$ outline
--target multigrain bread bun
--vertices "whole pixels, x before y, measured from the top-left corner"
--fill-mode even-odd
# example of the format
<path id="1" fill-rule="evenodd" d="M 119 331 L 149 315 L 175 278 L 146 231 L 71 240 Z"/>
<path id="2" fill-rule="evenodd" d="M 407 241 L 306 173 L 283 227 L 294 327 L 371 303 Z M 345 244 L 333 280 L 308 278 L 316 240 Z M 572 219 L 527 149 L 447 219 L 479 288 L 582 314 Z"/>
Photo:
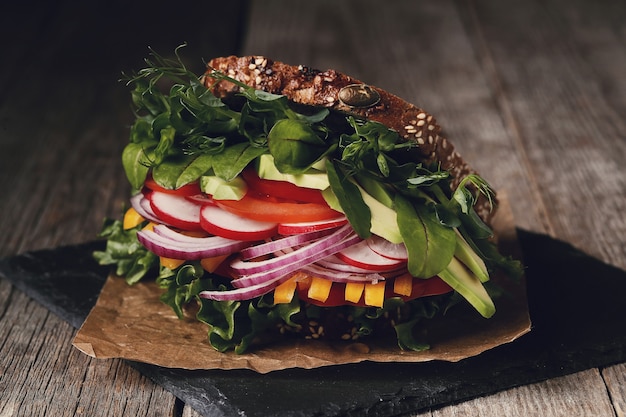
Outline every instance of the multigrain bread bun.
<path id="1" fill-rule="evenodd" d="M 229 56 L 212 59 L 208 64 L 204 79 L 205 85 L 217 96 L 223 98 L 230 96 L 239 91 L 239 87 L 227 81 L 216 82 L 211 76 L 211 72 L 216 70 L 250 86 L 270 93 L 283 95 L 295 103 L 308 106 L 325 107 L 335 111 L 347 113 L 378 122 L 397 132 L 406 140 L 414 141 L 425 162 L 440 164 L 441 168 L 450 172 L 452 176 L 451 186 L 455 188 L 464 177 L 474 172 L 448 140 L 441 135 L 441 128 L 433 116 L 422 109 L 380 88 L 366 84 L 359 80 L 331 69 L 323 71 L 300 65 L 294 66 L 261 56 Z M 474 208 L 479 216 L 488 223 L 495 213 L 495 207 L 481 195 Z"/>

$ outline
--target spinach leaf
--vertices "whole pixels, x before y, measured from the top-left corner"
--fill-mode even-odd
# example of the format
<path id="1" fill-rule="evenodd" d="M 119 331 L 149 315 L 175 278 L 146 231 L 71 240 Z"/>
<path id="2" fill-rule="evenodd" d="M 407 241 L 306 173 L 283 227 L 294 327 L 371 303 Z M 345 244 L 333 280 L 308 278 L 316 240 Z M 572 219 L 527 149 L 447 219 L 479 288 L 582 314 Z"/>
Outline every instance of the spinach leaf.
<path id="1" fill-rule="evenodd" d="M 432 204 L 414 204 L 399 194 L 394 199 L 397 215 L 397 222 L 409 255 L 408 264 L 408 270 L 413 276 L 421 278 L 429 278 L 436 275 L 447 267 L 453 257 L 456 246 L 456 237 L 454 229 L 448 227 L 441 224 L 438 219 Z"/>
<path id="2" fill-rule="evenodd" d="M 171 189 L 176 189 L 184 185 L 196 180 L 210 169 L 212 165 L 212 155 L 201 154 L 199 155 L 181 155 L 169 158 L 153 168 L 152 173 L 153 178 L 157 183 L 163 187 Z"/>
<path id="3" fill-rule="evenodd" d="M 324 140 L 320 138 L 313 128 L 305 121 L 294 119 L 281 119 L 271 129 L 268 135 L 268 144 L 270 152 L 273 156 L 277 168 L 284 173 L 296 174 L 301 173 L 309 169 L 311 165 L 320 159 L 327 151 L 328 146 Z"/>
<path id="4" fill-rule="evenodd" d="M 213 160 L 212 162 L 214 173 L 218 176 L 227 181 L 233 180 L 249 163 L 262 154 L 266 153 L 267 149 L 263 147 L 258 147 L 252 146 L 250 143 L 242 142 L 225 148 L 223 152 L 213 155 Z"/>
<path id="5" fill-rule="evenodd" d="M 122 164 L 128 180 L 134 190 L 138 190 L 143 186 L 149 170 L 149 159 L 145 151 L 144 146 L 140 143 L 132 143 L 132 142 L 126 145 L 122 153 Z"/>
<path id="6" fill-rule="evenodd" d="M 193 182 L 197 180 L 202 176 L 206 174 L 212 167 L 212 155 L 208 154 L 202 154 L 195 157 L 180 173 L 177 179 L 176 184 L 176 188 L 179 188 L 185 185 Z"/>
<path id="7" fill-rule="evenodd" d="M 339 165 L 336 166 L 331 160 L 326 160 L 326 167 L 330 185 L 343 211 L 352 227 L 359 236 L 363 238 L 368 238 L 371 234 L 371 213 L 369 207 L 364 201 L 360 191 L 357 186 L 350 181 L 345 175 Z"/>

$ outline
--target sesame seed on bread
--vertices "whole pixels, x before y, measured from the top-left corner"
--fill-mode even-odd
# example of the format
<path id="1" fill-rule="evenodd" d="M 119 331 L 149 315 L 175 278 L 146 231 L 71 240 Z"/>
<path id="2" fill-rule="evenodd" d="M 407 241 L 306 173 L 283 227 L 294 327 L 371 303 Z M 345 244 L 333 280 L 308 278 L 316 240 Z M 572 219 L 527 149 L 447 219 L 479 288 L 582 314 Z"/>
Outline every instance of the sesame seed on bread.
<path id="1" fill-rule="evenodd" d="M 226 81 L 216 83 L 210 76 L 211 71 L 216 70 L 250 86 L 270 93 L 284 95 L 293 102 L 304 105 L 325 107 L 335 111 L 352 114 L 381 123 L 398 132 L 404 139 L 416 142 L 425 162 L 439 163 L 442 169 L 449 171 L 453 177 L 452 187 L 456 188 L 460 180 L 473 171 L 448 140 L 441 135 L 441 129 L 434 117 L 422 109 L 380 88 L 367 85 L 359 80 L 331 69 L 323 71 L 300 65 L 290 65 L 261 56 L 229 56 L 212 59 L 208 64 L 204 79 L 205 84 L 217 97 L 226 97 L 237 92 L 240 87 Z M 490 207 L 488 201 L 481 197 L 475 208 L 480 217 L 488 222 L 496 211 Z M 368 88 L 365 101 L 346 99 L 345 92 L 355 85 Z"/>

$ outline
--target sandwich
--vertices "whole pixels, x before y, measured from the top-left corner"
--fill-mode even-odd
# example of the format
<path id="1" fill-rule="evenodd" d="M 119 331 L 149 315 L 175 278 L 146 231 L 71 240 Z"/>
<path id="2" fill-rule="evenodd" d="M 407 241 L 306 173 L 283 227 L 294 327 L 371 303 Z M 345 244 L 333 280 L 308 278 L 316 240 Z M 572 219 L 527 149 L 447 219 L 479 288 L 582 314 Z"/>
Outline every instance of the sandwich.
<path id="1" fill-rule="evenodd" d="M 432 115 L 392 94 L 334 70 L 322 71 L 256 56 L 214 58 L 207 63 L 205 73 L 197 75 L 185 67 L 177 52 L 175 60 L 152 54 L 145 69 L 126 77 L 137 116 L 121 158 L 132 192 L 122 217 L 106 220 L 100 236 L 107 240 L 106 248 L 93 254 L 100 264 L 116 266 L 113 271 L 131 285 L 152 278 L 162 290 L 161 298 L 181 319 L 190 318 L 207 324 L 209 342 L 217 351 L 243 353 L 268 343 L 287 343 L 294 338 L 352 342 L 373 339 L 394 341 L 399 349 L 419 351 L 429 347 L 420 329 L 424 322 L 465 306 L 463 313 L 489 318 L 496 313 L 495 300 L 501 292 L 491 276 L 499 271 L 514 280 L 523 273 L 520 262 L 499 251 L 491 222 L 497 210 L 497 195 L 490 185 L 466 163 L 446 138 Z"/>

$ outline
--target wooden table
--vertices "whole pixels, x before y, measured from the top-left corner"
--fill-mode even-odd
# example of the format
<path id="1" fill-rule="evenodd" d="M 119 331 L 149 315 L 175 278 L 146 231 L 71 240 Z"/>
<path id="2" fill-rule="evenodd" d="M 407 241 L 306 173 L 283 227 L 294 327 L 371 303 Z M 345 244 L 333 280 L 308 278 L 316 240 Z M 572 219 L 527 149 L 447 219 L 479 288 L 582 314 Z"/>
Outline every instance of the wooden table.
<path id="1" fill-rule="evenodd" d="M 93 240 L 105 216 L 117 216 L 129 192 L 119 158 L 132 118 L 127 88 L 117 81 L 121 72 L 140 68 L 149 46 L 166 55 L 182 42 L 189 42 L 183 55 L 191 67 L 201 72 L 203 59 L 226 54 L 262 54 L 291 63 L 341 70 L 399 95 L 433 113 L 460 151 L 497 189 L 507 190 L 518 227 L 558 238 L 607 263 L 626 270 L 626 4 L 622 1 L 547 0 L 427 1 L 288 1 L 229 2 L 228 6 L 182 0 L 165 5 L 97 1 L 80 3 L 28 0 L 0 12 L 0 190 L 0 257 Z M 71 347 L 75 329 L 4 281 L 0 279 L 0 415 L 100 415 L 193 416 L 196 412 L 120 360 L 93 360 Z M 616 364 L 513 389 L 418 415 L 626 416 L 626 364 Z"/>

